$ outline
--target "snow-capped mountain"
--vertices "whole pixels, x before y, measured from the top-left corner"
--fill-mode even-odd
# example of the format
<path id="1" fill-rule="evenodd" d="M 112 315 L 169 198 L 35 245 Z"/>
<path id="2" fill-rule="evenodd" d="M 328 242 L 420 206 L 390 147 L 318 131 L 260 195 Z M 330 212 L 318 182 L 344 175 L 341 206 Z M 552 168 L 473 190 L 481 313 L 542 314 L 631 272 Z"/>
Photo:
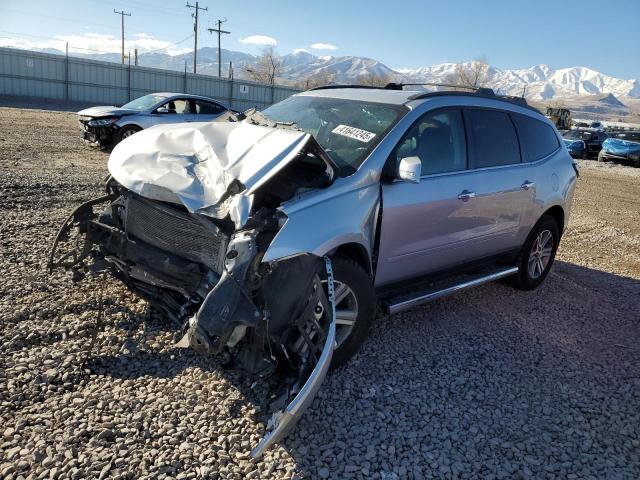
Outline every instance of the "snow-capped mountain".
<path id="1" fill-rule="evenodd" d="M 520 96 L 524 93 L 525 97 L 534 100 L 549 100 L 560 97 L 565 97 L 577 95 L 591 95 L 612 94 L 617 97 L 631 97 L 640 98 L 640 83 L 635 79 L 628 80 L 612 77 L 585 67 L 576 67 L 557 69 L 553 69 L 546 65 L 542 64 L 525 69 L 507 70 L 501 70 L 494 67 L 489 67 L 487 84 L 495 90 L 508 95 Z M 446 63 L 412 70 L 406 70 L 402 72 L 402 78 L 407 80 L 440 83 L 455 82 L 457 65 L 452 63 Z"/>
<path id="2" fill-rule="evenodd" d="M 612 95 L 618 99 L 640 99 L 640 82 L 636 79 L 622 79 L 613 77 L 586 67 L 575 67 L 555 69 L 543 64 L 523 69 L 500 69 L 489 66 L 487 85 L 503 94 L 523 96 L 533 101 L 547 101 L 576 96 Z M 278 83 L 301 84 L 306 80 L 314 77 L 337 83 L 357 83 L 367 77 L 391 81 L 446 83 L 456 82 L 456 63 L 446 63 L 412 69 L 395 70 L 372 58 L 352 56 L 316 56 L 303 49 L 280 57 L 282 62 Z M 189 53 L 172 56 L 162 53 L 140 54 L 139 65 L 160 68 L 191 71 L 193 55 Z M 248 53 L 222 49 L 223 76 L 228 76 L 228 62 L 232 61 L 235 78 L 245 78 L 245 69 L 254 67 L 258 57 Z M 217 48 L 204 47 L 198 50 L 198 73 L 217 75 Z M 119 61 L 119 54 L 78 54 L 80 56 L 109 61 Z"/>

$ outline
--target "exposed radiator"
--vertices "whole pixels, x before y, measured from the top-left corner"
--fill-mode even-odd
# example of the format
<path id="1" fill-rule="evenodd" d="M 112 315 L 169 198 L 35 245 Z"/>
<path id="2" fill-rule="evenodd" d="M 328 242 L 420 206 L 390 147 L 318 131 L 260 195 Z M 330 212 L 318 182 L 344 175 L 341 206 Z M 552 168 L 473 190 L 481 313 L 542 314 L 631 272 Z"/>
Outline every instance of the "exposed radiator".
<path id="1" fill-rule="evenodd" d="M 176 208 L 157 202 L 150 201 L 136 195 L 128 195 L 126 205 L 125 222 L 124 226 L 128 236 L 169 252 L 186 259 L 203 264 L 220 274 L 222 269 L 228 241 L 228 237 L 216 225 L 204 218 L 199 220 L 193 216 Z"/>

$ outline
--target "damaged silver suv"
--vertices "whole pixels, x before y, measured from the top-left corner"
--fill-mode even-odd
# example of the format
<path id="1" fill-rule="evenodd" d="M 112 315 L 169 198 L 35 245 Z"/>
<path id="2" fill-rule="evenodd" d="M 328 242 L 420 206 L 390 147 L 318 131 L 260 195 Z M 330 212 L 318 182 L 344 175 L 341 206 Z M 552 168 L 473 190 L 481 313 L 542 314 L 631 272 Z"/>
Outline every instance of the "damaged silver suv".
<path id="1" fill-rule="evenodd" d="M 378 305 L 391 314 L 465 288 L 504 277 L 518 289 L 535 289 L 549 273 L 567 219 L 578 172 L 552 123 L 522 100 L 497 96 L 491 90 L 422 92 L 405 90 L 398 84 L 382 88 L 326 87 L 300 93 L 261 112 L 249 111 L 242 115 L 228 114 L 214 122 L 155 126 L 124 140 L 111 152 L 106 194 L 79 207 L 63 225 L 51 253 L 50 268 L 67 267 L 79 277 L 89 271 L 108 271 L 176 324 L 182 338 L 178 344 L 208 355 L 231 353 L 234 367 L 253 375 L 280 379 L 267 434 L 251 453 L 255 458 L 287 432 L 313 398 L 331 364 L 341 366 L 356 352 L 366 338 Z"/>

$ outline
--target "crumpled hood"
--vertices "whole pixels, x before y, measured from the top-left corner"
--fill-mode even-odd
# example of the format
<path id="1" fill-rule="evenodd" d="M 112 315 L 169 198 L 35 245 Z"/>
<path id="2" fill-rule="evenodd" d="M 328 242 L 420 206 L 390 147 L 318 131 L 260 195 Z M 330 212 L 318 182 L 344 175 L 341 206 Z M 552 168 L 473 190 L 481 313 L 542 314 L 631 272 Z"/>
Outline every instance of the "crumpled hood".
<path id="1" fill-rule="evenodd" d="M 634 152 L 640 150 L 640 143 L 628 140 L 621 139 L 615 138 L 607 138 L 603 143 L 603 149 L 612 153 L 627 153 Z"/>
<path id="2" fill-rule="evenodd" d="M 109 159 L 108 168 L 114 179 L 126 188 L 147 198 L 157 200 L 183 204 L 190 212 L 207 214 L 206 209 L 216 206 L 228 197 L 227 192 L 234 183 L 237 187 L 232 194 L 247 188 L 244 194 L 249 195 L 295 157 L 311 137 L 306 132 L 255 125 L 243 120 L 243 122 L 219 122 L 160 125 L 141 131 L 119 143 L 114 149 Z"/>
<path id="3" fill-rule="evenodd" d="M 95 106 L 97 107 L 92 107 L 76 112 L 80 116 L 95 117 L 116 116 L 120 116 L 141 113 L 137 110 L 125 109 L 113 106 Z"/>

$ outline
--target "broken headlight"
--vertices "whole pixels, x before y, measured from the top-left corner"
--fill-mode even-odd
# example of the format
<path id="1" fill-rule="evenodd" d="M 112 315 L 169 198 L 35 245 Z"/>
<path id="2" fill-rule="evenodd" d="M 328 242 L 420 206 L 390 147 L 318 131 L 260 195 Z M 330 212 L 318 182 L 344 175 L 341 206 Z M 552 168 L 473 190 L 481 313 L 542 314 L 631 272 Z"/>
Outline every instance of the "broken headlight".
<path id="1" fill-rule="evenodd" d="M 98 119 L 89 121 L 88 124 L 90 126 L 97 127 L 110 125 L 114 123 L 118 118 L 116 117 L 111 117 L 113 118 Z"/>

